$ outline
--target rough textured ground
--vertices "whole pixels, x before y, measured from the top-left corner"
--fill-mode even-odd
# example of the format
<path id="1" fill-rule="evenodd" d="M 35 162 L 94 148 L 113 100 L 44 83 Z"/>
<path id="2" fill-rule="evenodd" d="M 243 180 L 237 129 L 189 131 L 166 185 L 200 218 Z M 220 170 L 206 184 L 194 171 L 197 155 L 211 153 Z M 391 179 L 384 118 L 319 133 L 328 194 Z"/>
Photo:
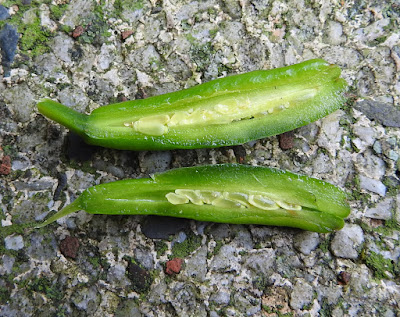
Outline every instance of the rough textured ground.
<path id="1" fill-rule="evenodd" d="M 126 1 L 55 0 L 51 1 L 6 1 L 0 11 L 2 58 L 0 93 L 0 219 L 0 316 L 387 316 L 396 316 L 400 308 L 400 250 L 399 139 L 400 5 L 398 1 L 326 1 L 211 0 L 207 1 L 152 0 Z M 225 75 L 288 65 L 319 56 L 340 66 L 349 85 L 348 102 L 342 109 L 321 120 L 282 136 L 273 137 L 235 147 L 207 150 L 152 152 L 117 151 L 87 146 L 65 129 L 38 114 L 35 105 L 41 97 L 50 97 L 87 114 L 97 107 L 120 100 L 140 98 L 178 90 Z M 328 235 L 283 228 L 203 223 L 151 217 L 93 216 L 80 212 L 43 229 L 29 232 L 23 224 L 40 220 L 69 202 L 89 186 L 118 179 L 144 177 L 151 173 L 177 167 L 225 162 L 279 167 L 329 181 L 348 191 L 352 212 L 343 230 Z M 16 30 L 20 35 L 16 49 Z"/>

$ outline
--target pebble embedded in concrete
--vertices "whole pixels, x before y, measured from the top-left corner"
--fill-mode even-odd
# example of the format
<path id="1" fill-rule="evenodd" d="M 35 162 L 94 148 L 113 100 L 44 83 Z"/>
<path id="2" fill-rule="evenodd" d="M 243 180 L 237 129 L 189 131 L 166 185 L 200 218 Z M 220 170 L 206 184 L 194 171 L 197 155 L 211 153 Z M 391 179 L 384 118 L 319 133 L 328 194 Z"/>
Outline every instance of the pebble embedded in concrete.
<path id="1" fill-rule="evenodd" d="M 314 232 L 303 232 L 295 236 L 294 241 L 294 246 L 301 252 L 305 255 L 310 255 L 312 251 L 316 249 L 320 241 L 320 239 L 318 233 Z"/>
<path id="2" fill-rule="evenodd" d="M 6 249 L 11 250 L 19 250 L 23 248 L 24 248 L 24 242 L 23 237 L 19 235 L 15 236 L 11 235 L 4 238 L 5 244 Z"/>
<path id="3" fill-rule="evenodd" d="M 369 218 L 385 220 L 388 220 L 392 218 L 392 210 L 391 212 L 393 205 L 393 198 L 388 197 L 383 200 L 376 205 L 375 207 L 367 208 L 364 215 Z"/>
<path id="4" fill-rule="evenodd" d="M 382 196 L 385 196 L 386 194 L 386 187 L 381 181 L 374 179 L 361 175 L 359 176 L 360 182 L 360 188 L 365 190 L 373 192 Z"/>
<path id="5" fill-rule="evenodd" d="M 361 250 L 362 245 L 364 241 L 364 234 L 362 229 L 360 226 L 353 224 L 346 224 L 340 231 L 336 232 L 334 237 L 331 243 L 331 249 L 334 255 L 338 257 L 349 259 L 357 259 Z"/>
<path id="6" fill-rule="evenodd" d="M 302 279 L 298 279 L 296 283 L 293 288 L 290 298 L 290 305 L 292 309 L 298 310 L 302 309 L 304 306 L 310 304 L 312 300 L 314 295 L 312 286 Z"/>

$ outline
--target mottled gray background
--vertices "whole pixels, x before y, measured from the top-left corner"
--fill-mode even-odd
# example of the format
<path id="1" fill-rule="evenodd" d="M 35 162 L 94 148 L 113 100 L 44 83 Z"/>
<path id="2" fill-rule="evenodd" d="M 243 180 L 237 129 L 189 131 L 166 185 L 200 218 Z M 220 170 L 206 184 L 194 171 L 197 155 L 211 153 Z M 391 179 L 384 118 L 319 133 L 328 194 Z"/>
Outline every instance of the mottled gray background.
<path id="1" fill-rule="evenodd" d="M 15 1 L 5 0 L 0 11 L 2 58 L 0 93 L 0 219 L 0 316 L 384 316 L 389 317 L 398 315 L 400 298 L 399 235 L 400 231 L 399 158 L 400 123 L 399 82 L 400 58 L 399 1 L 327 0 L 304 1 L 232 0 L 182 1 L 177 0 L 101 1 L 79 0 Z M 87 146 L 66 129 L 38 114 L 35 103 L 42 97 L 51 97 L 79 111 L 89 113 L 97 107 L 121 100 L 142 98 L 182 89 L 226 75 L 289 65 L 317 57 L 339 65 L 349 85 L 348 102 L 338 111 L 323 119 L 287 134 L 226 148 L 183 151 L 151 152 L 119 151 Z M 177 167 L 226 162 L 278 167 L 329 181 L 347 191 L 352 211 L 343 230 L 330 234 L 320 234 L 293 229 L 262 226 L 243 226 L 131 216 L 91 216 L 81 211 L 43 229 L 29 232 L 23 224 L 42 219 L 77 197 L 80 192 L 92 185 L 127 178 L 147 177 L 151 173 Z M 179 264 L 175 257 L 184 260 L 179 274 L 168 274 L 171 264 Z M 17 40 L 18 45 L 14 58 L 12 49 Z"/>

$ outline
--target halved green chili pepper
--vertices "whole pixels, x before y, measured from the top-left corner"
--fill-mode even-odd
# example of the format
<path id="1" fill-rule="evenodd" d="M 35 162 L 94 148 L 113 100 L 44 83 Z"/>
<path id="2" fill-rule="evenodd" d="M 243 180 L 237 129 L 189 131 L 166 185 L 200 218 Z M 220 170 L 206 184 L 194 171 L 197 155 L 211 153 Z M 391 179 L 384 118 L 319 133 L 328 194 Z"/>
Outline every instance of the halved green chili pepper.
<path id="1" fill-rule="evenodd" d="M 139 215 L 157 215 L 187 218 L 204 221 L 239 224 L 256 224 L 294 227 L 317 232 L 328 232 L 344 227 L 344 218 L 349 215 L 350 210 L 345 198 L 345 193 L 327 182 L 271 168 L 231 164 L 201 166 L 177 169 L 154 175 L 150 178 L 118 181 L 94 186 L 86 190 L 73 202 L 38 226 L 41 227 L 49 224 L 64 216 L 79 210 L 94 214 Z"/>
<path id="2" fill-rule="evenodd" d="M 147 150 L 208 148 L 239 144 L 292 130 L 321 118 L 338 109 L 344 101 L 343 92 L 348 84 L 339 77 L 341 72 L 339 67 L 319 59 L 315 59 L 291 66 L 277 69 L 256 71 L 215 80 L 184 90 L 144 99 L 124 102 L 98 108 L 89 115 L 82 114 L 50 99 L 45 99 L 38 103 L 38 110 L 44 115 L 64 125 L 84 138 L 87 143 L 116 149 Z"/>

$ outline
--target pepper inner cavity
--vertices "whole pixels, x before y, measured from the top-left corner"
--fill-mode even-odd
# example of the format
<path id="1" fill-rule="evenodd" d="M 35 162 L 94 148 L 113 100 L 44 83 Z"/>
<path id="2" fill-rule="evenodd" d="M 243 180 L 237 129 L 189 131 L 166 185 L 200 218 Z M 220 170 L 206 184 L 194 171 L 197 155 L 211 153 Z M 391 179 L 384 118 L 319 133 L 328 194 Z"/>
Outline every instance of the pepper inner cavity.
<path id="1" fill-rule="evenodd" d="M 306 89 L 294 89 L 288 93 L 277 90 L 267 94 L 261 90 L 257 90 L 250 93 L 234 96 L 230 98 L 224 97 L 213 98 L 204 101 L 204 106 L 182 110 L 166 114 L 154 115 L 143 117 L 135 121 L 129 122 L 124 122 L 123 126 L 133 128 L 134 131 L 148 135 L 159 136 L 166 134 L 171 127 L 186 126 L 196 126 L 210 124 L 228 124 L 234 121 L 246 120 L 269 115 L 273 113 L 285 110 L 291 107 L 297 101 L 303 101 L 313 98 L 317 92 L 317 88 L 308 88 Z"/>
<path id="2" fill-rule="evenodd" d="M 191 203 L 197 205 L 212 205 L 223 208 L 256 208 L 264 210 L 275 210 L 281 208 L 287 210 L 297 211 L 303 208 L 299 205 L 293 204 L 278 200 L 274 200 L 266 195 L 241 193 L 242 192 L 227 192 L 187 189 L 177 189 L 173 192 L 169 192 L 165 196 L 169 203 L 176 205 L 187 204 Z"/>

